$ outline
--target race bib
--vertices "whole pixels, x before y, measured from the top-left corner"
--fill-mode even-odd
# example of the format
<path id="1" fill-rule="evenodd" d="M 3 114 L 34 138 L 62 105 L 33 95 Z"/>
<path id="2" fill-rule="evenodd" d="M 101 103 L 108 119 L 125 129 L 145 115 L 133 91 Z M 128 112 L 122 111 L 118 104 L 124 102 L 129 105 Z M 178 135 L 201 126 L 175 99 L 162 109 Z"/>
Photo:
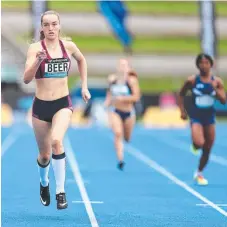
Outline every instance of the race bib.
<path id="1" fill-rule="evenodd" d="M 67 76 L 68 74 L 70 64 L 68 59 L 64 59 L 64 58 L 62 59 L 58 59 L 48 60 L 45 64 L 45 72 L 44 77 L 47 78 L 63 78 Z"/>
<path id="2" fill-rule="evenodd" d="M 195 102 L 196 106 L 200 108 L 208 108 L 213 106 L 214 104 L 214 98 L 208 95 L 204 95 L 202 96 L 196 97 Z"/>

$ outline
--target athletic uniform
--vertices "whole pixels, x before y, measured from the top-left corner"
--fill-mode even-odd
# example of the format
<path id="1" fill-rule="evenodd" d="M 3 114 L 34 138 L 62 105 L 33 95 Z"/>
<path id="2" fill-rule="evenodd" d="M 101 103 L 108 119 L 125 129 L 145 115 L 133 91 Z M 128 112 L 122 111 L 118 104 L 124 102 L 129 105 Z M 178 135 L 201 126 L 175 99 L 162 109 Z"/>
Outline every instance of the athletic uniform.
<path id="1" fill-rule="evenodd" d="M 214 106 L 216 93 L 211 84 L 202 82 L 199 75 L 197 75 L 195 81 L 194 85 L 192 88 L 192 97 L 193 99 L 192 108 L 189 115 L 190 115 L 191 123 L 198 123 L 204 126 L 212 124 L 216 123 L 215 122 L 215 110 Z M 214 80 L 214 78 L 212 75 L 212 80 Z"/>
<path id="2" fill-rule="evenodd" d="M 212 83 L 208 83 L 202 82 L 199 75 L 197 75 L 195 79 L 195 82 L 191 90 L 192 92 L 192 107 L 190 110 L 190 115 L 189 113 L 191 124 L 196 123 L 197 123 L 203 126 L 207 126 L 213 124 L 215 124 L 215 110 L 214 105 L 216 98 L 216 93 L 211 84 Z M 194 175 L 194 180 L 196 180 L 197 184 L 200 185 L 206 185 L 208 184 L 208 180 L 204 178 L 201 172 L 197 171 L 196 171 Z M 191 147 L 191 151 L 194 155 L 198 155 L 199 153 L 199 149 L 197 149 L 192 143 Z M 212 75 L 211 80 L 214 80 L 214 77 Z"/>
<path id="3" fill-rule="evenodd" d="M 42 39 L 41 44 L 43 48 L 46 52 L 47 54 L 47 58 L 43 60 L 38 69 L 35 76 L 35 79 L 61 78 L 64 78 L 68 76 L 68 73 L 70 68 L 71 62 L 66 51 L 62 41 L 60 39 L 59 42 L 63 56 L 62 58 L 51 58 L 45 45 L 44 40 L 43 41 Z M 52 122 L 52 119 L 55 113 L 64 108 L 68 108 L 73 111 L 72 104 L 71 100 L 69 95 L 67 96 L 66 96 L 56 100 L 50 101 L 41 100 L 36 97 L 34 98 L 32 110 L 32 116 L 41 120 L 48 122 Z"/>
<path id="4" fill-rule="evenodd" d="M 128 83 L 129 82 L 121 83 L 123 84 L 115 82 L 110 84 L 109 89 L 110 92 L 113 97 L 124 96 L 130 96 L 132 93 L 130 86 Z M 119 110 L 114 107 L 110 107 L 110 109 L 112 112 L 116 112 L 120 117 L 123 120 L 121 121 L 125 121 L 128 118 L 134 115 L 135 114 L 134 107 L 132 111 L 127 112 Z"/>
<path id="5" fill-rule="evenodd" d="M 52 58 L 49 54 L 45 44 L 43 40 L 41 42 L 42 48 L 47 52 L 47 58 L 42 61 L 36 73 L 35 78 L 36 80 L 43 79 L 48 80 L 48 78 L 63 78 L 67 77 L 70 67 L 71 60 L 68 56 L 64 46 L 60 39 L 59 42 L 62 52 L 62 58 Z M 64 108 L 68 108 L 72 110 L 72 103 L 68 94 L 67 96 L 51 101 L 41 100 L 35 97 L 33 102 L 32 113 L 33 117 L 37 118 L 43 121 L 52 122 L 52 119 L 56 112 Z M 66 200 L 65 189 L 64 191 L 65 175 L 66 164 L 65 161 L 66 158 L 65 153 L 57 154 L 52 153 L 52 164 L 55 177 L 56 185 L 56 191 L 57 209 L 63 209 L 67 208 L 68 204 Z M 50 166 L 50 161 L 45 165 L 41 165 L 37 159 L 40 176 L 40 197 L 41 203 L 45 206 L 49 206 L 50 202 L 49 179 L 48 175 Z M 57 86 L 56 89 L 60 89 Z"/>

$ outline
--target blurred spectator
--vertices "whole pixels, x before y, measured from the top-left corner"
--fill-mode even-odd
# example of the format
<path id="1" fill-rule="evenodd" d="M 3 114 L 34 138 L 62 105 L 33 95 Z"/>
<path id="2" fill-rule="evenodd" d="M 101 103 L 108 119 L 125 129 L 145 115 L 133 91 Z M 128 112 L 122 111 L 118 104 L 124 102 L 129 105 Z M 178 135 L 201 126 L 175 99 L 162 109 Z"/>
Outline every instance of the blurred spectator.
<path id="1" fill-rule="evenodd" d="M 97 1 L 98 7 L 100 12 L 106 19 L 110 25 L 114 33 L 120 41 L 124 48 L 125 53 L 129 55 L 133 54 L 132 53 L 132 49 L 131 47 L 133 39 L 132 34 L 129 32 L 125 23 L 125 20 L 128 14 L 128 12 L 125 5 L 122 1 L 118 0 L 119 1 L 104 1 L 100 0 L 102 1 Z"/>

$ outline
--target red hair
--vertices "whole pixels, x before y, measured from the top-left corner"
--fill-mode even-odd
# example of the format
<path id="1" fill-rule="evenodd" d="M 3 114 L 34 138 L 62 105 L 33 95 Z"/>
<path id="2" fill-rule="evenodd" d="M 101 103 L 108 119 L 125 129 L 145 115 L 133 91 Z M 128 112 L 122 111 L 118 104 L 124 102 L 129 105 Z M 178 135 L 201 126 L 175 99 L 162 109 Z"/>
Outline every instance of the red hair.
<path id="1" fill-rule="evenodd" d="M 137 78 L 138 77 L 136 72 L 132 70 L 131 69 L 128 73 L 128 76 L 136 77 Z"/>

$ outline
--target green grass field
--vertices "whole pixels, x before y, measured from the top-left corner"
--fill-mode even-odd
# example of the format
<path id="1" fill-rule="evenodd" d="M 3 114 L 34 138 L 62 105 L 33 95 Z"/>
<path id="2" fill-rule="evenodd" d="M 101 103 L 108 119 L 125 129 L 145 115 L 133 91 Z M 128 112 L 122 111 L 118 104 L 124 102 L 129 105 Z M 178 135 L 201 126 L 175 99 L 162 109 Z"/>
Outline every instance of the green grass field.
<path id="1" fill-rule="evenodd" d="M 171 92 L 169 91 L 175 92 L 179 90 L 182 85 L 184 81 L 187 77 L 188 75 L 183 76 L 185 77 L 170 77 L 166 76 L 162 75 L 164 76 L 157 76 L 147 77 L 143 77 L 139 78 L 140 90 L 141 88 L 142 93 L 149 93 L 154 92 L 152 93 L 165 92 Z M 69 85 L 70 89 L 72 88 L 79 79 L 79 75 L 75 75 L 77 76 L 70 76 L 69 79 Z M 227 90 L 227 75 L 226 77 L 222 77 L 222 78 L 224 82 L 226 92 Z M 101 76 L 102 78 L 106 78 L 106 76 Z M 95 77 L 94 75 L 90 77 L 92 78 Z"/>
<path id="2" fill-rule="evenodd" d="M 168 2 L 158 1 L 127 1 L 126 4 L 128 6 L 130 13 L 135 14 L 144 14 L 157 15 L 176 16 L 180 15 L 187 16 L 193 16 L 198 15 L 199 10 L 198 9 L 198 1 L 190 2 L 174 2 L 166 1 Z M 61 12 L 97 12 L 97 7 L 95 1 L 49 1 L 49 8 Z M 3 9 L 11 10 L 15 11 L 28 10 L 29 8 L 29 1 L 11 1 L 3 0 L 1 3 Z M 217 14 L 219 16 L 227 16 L 227 2 L 216 2 Z"/>
<path id="3" fill-rule="evenodd" d="M 160 36 L 154 36 L 150 37 L 138 36 L 135 40 L 132 47 L 135 54 L 148 54 L 171 55 L 194 55 L 201 51 L 199 37 L 177 36 L 166 36 L 168 37 Z M 123 49 L 119 41 L 113 36 L 93 36 L 77 35 L 68 35 L 77 45 L 80 50 L 84 53 L 122 53 Z M 218 52 L 220 56 L 226 55 L 227 51 L 227 38 L 219 40 L 218 45 Z M 18 42 L 22 42 L 22 39 L 27 40 L 31 40 L 31 37 L 25 34 L 17 37 Z"/>
<path id="4" fill-rule="evenodd" d="M 197 54 L 200 50 L 200 42 L 199 37 L 194 37 L 166 36 L 168 37 L 160 36 L 153 36 L 151 37 L 137 36 L 133 44 L 133 49 L 134 53 L 141 54 L 141 53 L 146 54 L 175 54 L 184 55 Z M 122 48 L 119 42 L 115 37 L 107 36 L 89 36 L 73 35 L 69 35 L 72 39 L 77 45 L 84 53 L 95 53 L 93 52 L 102 53 L 117 53 L 122 52 Z M 218 44 L 218 51 L 220 55 L 226 55 L 227 51 L 227 39 L 221 39 Z"/>

